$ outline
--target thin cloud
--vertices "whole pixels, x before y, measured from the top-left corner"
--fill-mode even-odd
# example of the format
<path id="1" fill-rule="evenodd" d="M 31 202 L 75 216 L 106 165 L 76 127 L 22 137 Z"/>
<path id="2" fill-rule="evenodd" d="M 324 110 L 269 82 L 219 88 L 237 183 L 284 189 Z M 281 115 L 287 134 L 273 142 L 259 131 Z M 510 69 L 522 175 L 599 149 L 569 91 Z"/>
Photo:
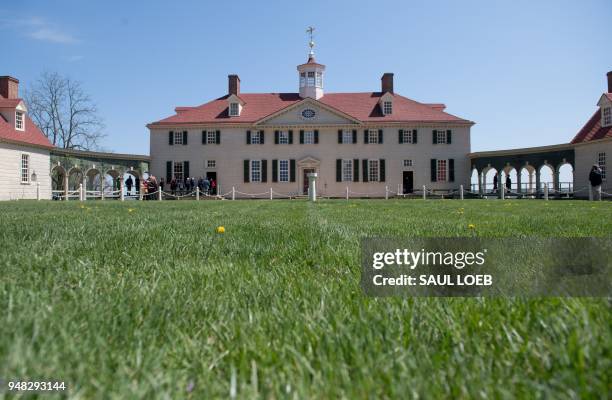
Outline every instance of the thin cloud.
<path id="1" fill-rule="evenodd" d="M 22 31 L 24 35 L 32 39 L 54 43 L 63 44 L 72 44 L 80 42 L 76 37 L 64 31 L 59 25 L 52 23 L 41 17 L 30 17 L 23 19 L 0 19 L 0 27 L 18 31 Z"/>

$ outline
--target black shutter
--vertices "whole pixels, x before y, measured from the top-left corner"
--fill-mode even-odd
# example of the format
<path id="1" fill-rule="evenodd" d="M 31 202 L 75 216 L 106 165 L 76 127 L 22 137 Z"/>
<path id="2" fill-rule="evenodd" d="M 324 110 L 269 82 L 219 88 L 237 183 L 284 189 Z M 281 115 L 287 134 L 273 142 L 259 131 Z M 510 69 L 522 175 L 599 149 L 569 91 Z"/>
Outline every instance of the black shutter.
<path id="1" fill-rule="evenodd" d="M 248 130 L 246 132 L 246 144 L 249 145 L 251 144 L 251 132 L 252 131 Z"/>
<path id="2" fill-rule="evenodd" d="M 314 130 L 314 144 L 318 144 L 319 142 L 319 132 L 318 130 Z"/>
<path id="3" fill-rule="evenodd" d="M 336 159 L 336 182 L 341 182 L 342 180 L 342 160 L 340 159 Z"/>
<path id="4" fill-rule="evenodd" d="M 203 145 L 206 145 L 207 143 L 207 134 L 205 130 L 204 129 L 201 133 L 201 141 Z"/>
<path id="5" fill-rule="evenodd" d="M 171 181 L 172 177 L 172 161 L 167 161 L 166 164 L 166 180 L 168 184 Z"/>
<path id="6" fill-rule="evenodd" d="M 299 133 L 299 142 L 300 144 L 304 144 L 304 130 L 300 130 Z"/>
<path id="7" fill-rule="evenodd" d="M 244 182 L 247 183 L 250 181 L 250 160 L 246 159 L 248 160 L 244 160 L 243 164 L 244 168 Z"/>
<path id="8" fill-rule="evenodd" d="M 261 161 L 261 182 L 267 182 L 267 159 L 266 161 L 265 159 Z"/>
<path id="9" fill-rule="evenodd" d="M 402 144 L 404 143 L 403 138 L 403 132 L 404 132 L 401 128 L 398 132 L 398 143 Z"/>
<path id="10" fill-rule="evenodd" d="M 435 159 L 431 159 L 431 182 L 436 182 L 437 180 L 437 160 Z"/>
<path id="11" fill-rule="evenodd" d="M 279 144 L 279 131 L 277 130 L 274 131 L 275 139 L 275 144 Z"/>
<path id="12" fill-rule="evenodd" d="M 368 144 L 368 130 L 366 130 L 368 129 L 364 130 L 364 144 Z"/>
<path id="13" fill-rule="evenodd" d="M 188 135 L 187 131 L 183 131 L 183 145 L 187 145 L 188 143 Z"/>
<path id="14" fill-rule="evenodd" d="M 352 135 L 353 133 L 353 144 L 356 144 L 357 142 L 357 130 L 353 130 Z"/>
<path id="15" fill-rule="evenodd" d="M 413 130 L 412 143 L 415 144 L 417 143 L 417 130 L 415 129 Z"/>
<path id="16" fill-rule="evenodd" d="M 365 159 L 363 160 L 362 161 L 362 174 L 363 178 L 362 181 L 364 182 L 368 182 L 368 161 L 369 160 Z"/>
<path id="17" fill-rule="evenodd" d="M 216 130 L 216 144 L 220 144 L 220 130 Z"/>
<path id="18" fill-rule="evenodd" d="M 293 144 L 293 132 L 294 131 L 290 130 L 288 132 L 288 142 L 289 144 Z"/>
<path id="19" fill-rule="evenodd" d="M 183 167 L 184 177 L 190 177 L 189 165 L 189 161 L 184 161 L 183 163 Z"/>
<path id="20" fill-rule="evenodd" d="M 296 164 L 295 159 L 291 159 L 290 162 L 290 182 L 295 182 L 296 173 L 295 169 Z"/>
<path id="21" fill-rule="evenodd" d="M 433 130 L 432 133 L 432 142 L 433 144 L 437 144 L 437 130 Z"/>
<path id="22" fill-rule="evenodd" d="M 454 159 L 449 159 L 448 161 L 449 167 L 448 171 L 449 176 L 449 180 L 450 182 L 454 182 L 455 178 L 455 172 L 454 163 Z"/>
<path id="23" fill-rule="evenodd" d="M 380 129 L 378 131 L 378 143 L 381 144 L 383 143 L 383 131 L 384 130 Z"/>
<path id="24" fill-rule="evenodd" d="M 353 180 L 354 182 L 358 182 L 359 180 L 359 159 L 354 159 L 353 162 Z"/>
<path id="25" fill-rule="evenodd" d="M 379 162 L 379 178 L 380 182 L 385 182 L 386 177 L 385 164 L 385 159 L 380 159 Z"/>
<path id="26" fill-rule="evenodd" d="M 265 132 L 264 130 L 260 130 L 259 132 L 260 138 L 260 144 L 262 144 L 262 146 L 265 142 Z"/>
<path id="27" fill-rule="evenodd" d="M 278 161 L 277 159 L 273 159 L 272 162 L 272 182 L 277 182 L 278 180 Z"/>
<path id="28" fill-rule="evenodd" d="M 338 142 L 340 145 L 343 141 L 342 140 L 343 135 L 343 131 L 342 130 L 338 130 Z"/>
<path id="29" fill-rule="evenodd" d="M 174 145 L 174 133 L 173 131 L 169 131 L 168 140 L 169 140 L 168 144 L 170 145 Z"/>
<path id="30" fill-rule="evenodd" d="M 451 130 L 447 130 L 447 134 L 446 137 L 447 135 L 446 142 L 447 144 L 451 144 L 452 131 Z"/>

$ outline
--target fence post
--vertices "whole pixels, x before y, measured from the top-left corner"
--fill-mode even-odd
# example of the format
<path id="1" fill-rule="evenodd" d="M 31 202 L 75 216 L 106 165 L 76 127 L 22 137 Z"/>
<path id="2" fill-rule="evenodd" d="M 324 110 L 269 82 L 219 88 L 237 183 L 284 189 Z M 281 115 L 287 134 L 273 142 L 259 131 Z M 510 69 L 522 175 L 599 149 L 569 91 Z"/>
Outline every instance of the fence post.
<path id="1" fill-rule="evenodd" d="M 544 185 L 544 200 L 548 201 L 549 200 L 548 185 L 546 182 Z"/>
<path id="2" fill-rule="evenodd" d="M 460 199 L 463 200 L 464 200 L 464 186 L 462 185 L 460 185 Z"/>
<path id="3" fill-rule="evenodd" d="M 142 201 L 143 199 L 142 185 L 139 191 L 139 200 Z"/>
<path id="4" fill-rule="evenodd" d="M 162 201 L 162 191 L 161 186 L 158 190 L 158 200 L 161 201 Z"/>
<path id="5" fill-rule="evenodd" d="M 273 200 L 273 190 L 274 189 L 270 188 L 270 200 Z"/>
<path id="6" fill-rule="evenodd" d="M 101 200 L 104 200 L 104 183 L 102 183 L 101 190 Z"/>
<path id="7" fill-rule="evenodd" d="M 235 187 L 232 187 L 232 200 L 235 200 Z"/>
<path id="8" fill-rule="evenodd" d="M 426 200 L 426 185 L 423 185 L 423 200 Z"/>
<path id="9" fill-rule="evenodd" d="M 122 203 L 125 199 L 123 183 L 123 181 L 120 185 L 120 201 L 122 201 Z"/>
<path id="10" fill-rule="evenodd" d="M 388 186 L 385 186 L 385 199 L 388 200 L 388 196 L 389 192 Z"/>
<path id="11" fill-rule="evenodd" d="M 85 199 L 84 193 L 83 191 L 83 187 L 82 183 L 80 184 L 79 185 L 79 197 L 80 201 L 84 201 Z"/>
<path id="12" fill-rule="evenodd" d="M 199 201 L 200 197 L 200 193 L 199 186 L 196 186 L 196 200 Z"/>
<path id="13" fill-rule="evenodd" d="M 398 182 L 397 187 L 396 197 L 399 197 L 400 195 L 401 187 L 401 183 L 400 185 Z"/>
<path id="14" fill-rule="evenodd" d="M 345 190 L 345 198 L 348 202 L 349 198 L 349 190 L 348 185 Z"/>

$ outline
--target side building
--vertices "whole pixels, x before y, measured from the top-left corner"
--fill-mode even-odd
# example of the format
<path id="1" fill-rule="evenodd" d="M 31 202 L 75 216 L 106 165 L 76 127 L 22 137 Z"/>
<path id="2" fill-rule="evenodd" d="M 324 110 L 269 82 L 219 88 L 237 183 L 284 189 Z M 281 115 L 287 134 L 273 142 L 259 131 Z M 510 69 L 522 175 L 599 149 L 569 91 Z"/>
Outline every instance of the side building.
<path id="1" fill-rule="evenodd" d="M 0 200 L 25 199 L 34 199 L 38 196 L 43 199 L 49 199 L 51 195 L 50 164 L 50 151 L 53 147 L 45 136 L 29 117 L 27 108 L 23 100 L 19 96 L 19 80 L 9 76 L 0 76 Z"/>
<path id="2" fill-rule="evenodd" d="M 174 115 L 148 125 L 150 137 L 151 172 L 164 180 L 206 177 L 215 179 L 221 192 L 229 192 L 233 186 L 242 193 L 263 193 L 272 188 L 275 192 L 294 195 L 308 193 L 307 173 L 318 172 L 318 191 L 325 196 L 344 196 L 347 186 L 352 193 L 384 196 L 385 188 L 409 194 L 425 185 L 428 189 L 447 191 L 469 183 L 470 128 L 474 123 L 445 112 L 445 104 L 424 104 L 395 93 L 392 73 L 383 74 L 380 92 L 324 93 L 325 66 L 316 62 L 311 51 L 307 63 L 297 66 L 299 93 L 241 93 L 239 76 L 229 75 L 228 94 L 196 107 L 177 107 Z"/>

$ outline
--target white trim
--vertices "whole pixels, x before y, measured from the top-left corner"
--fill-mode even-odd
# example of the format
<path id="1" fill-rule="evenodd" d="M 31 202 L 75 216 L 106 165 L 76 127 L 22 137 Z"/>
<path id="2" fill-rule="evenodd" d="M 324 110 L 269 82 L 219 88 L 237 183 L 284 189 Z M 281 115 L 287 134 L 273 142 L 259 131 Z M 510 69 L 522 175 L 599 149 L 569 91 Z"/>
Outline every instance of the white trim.
<path id="1" fill-rule="evenodd" d="M 15 113 L 15 129 L 21 131 L 25 131 L 25 113 L 22 111 L 16 110 Z M 18 116 L 18 115 L 21 117 L 19 121 Z M 19 122 L 21 126 L 18 126 L 18 122 Z"/>

